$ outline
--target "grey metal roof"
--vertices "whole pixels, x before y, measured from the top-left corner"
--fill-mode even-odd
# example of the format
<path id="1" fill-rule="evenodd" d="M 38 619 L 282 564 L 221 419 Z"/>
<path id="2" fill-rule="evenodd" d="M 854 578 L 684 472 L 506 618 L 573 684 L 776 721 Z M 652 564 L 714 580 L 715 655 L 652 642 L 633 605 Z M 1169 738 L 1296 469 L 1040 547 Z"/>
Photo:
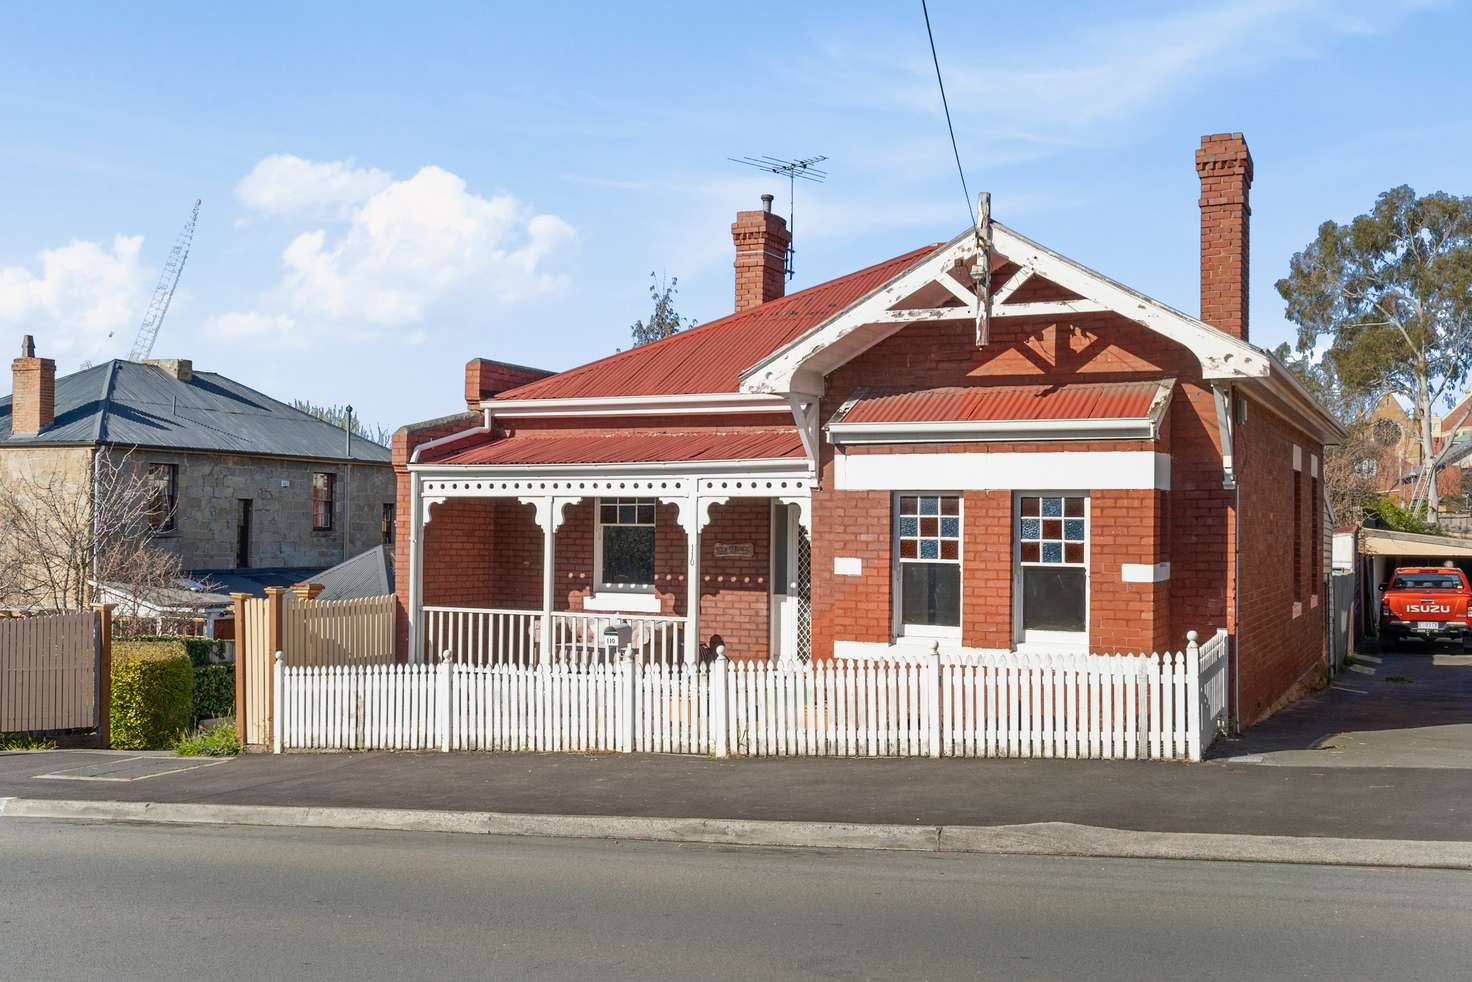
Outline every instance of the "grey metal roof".
<path id="1" fill-rule="evenodd" d="M 388 547 L 380 545 L 310 578 L 311 582 L 324 586 L 318 600 L 336 600 L 380 596 L 394 592 L 392 555 Z"/>
<path id="2" fill-rule="evenodd" d="M 346 459 L 386 463 L 391 460 L 390 450 L 354 435 L 349 459 L 343 430 L 217 373 L 195 371 L 187 383 L 155 366 L 120 360 L 114 360 L 56 379 L 55 422 L 36 437 L 13 436 L 11 396 L 0 399 L 0 447 L 109 444 L 155 448 L 339 460 Z"/>

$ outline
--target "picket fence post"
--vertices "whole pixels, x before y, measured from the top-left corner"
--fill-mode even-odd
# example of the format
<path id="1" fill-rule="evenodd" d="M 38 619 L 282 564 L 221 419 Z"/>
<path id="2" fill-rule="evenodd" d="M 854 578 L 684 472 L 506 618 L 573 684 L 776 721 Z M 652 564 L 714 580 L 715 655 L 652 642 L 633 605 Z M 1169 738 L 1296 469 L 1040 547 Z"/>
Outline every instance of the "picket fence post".
<path id="1" fill-rule="evenodd" d="M 284 686 L 284 652 L 278 650 L 274 657 L 274 663 L 272 720 L 273 724 L 273 752 L 279 754 L 283 752 L 283 724 L 285 713 L 286 696 Z"/>
<path id="2" fill-rule="evenodd" d="M 621 729 L 619 735 L 619 748 L 621 752 L 630 753 L 634 751 L 636 744 L 637 723 L 634 716 L 635 706 L 635 689 L 637 685 L 637 667 L 633 655 L 632 646 L 626 646 L 621 655 L 620 665 L 621 687 Z"/>
<path id="3" fill-rule="evenodd" d="M 711 717 L 711 726 L 713 730 L 713 752 L 715 757 L 724 758 L 729 756 L 728 738 L 728 726 L 727 679 L 728 663 L 725 651 L 725 645 L 717 645 L 715 659 L 709 676 Z"/>
<path id="4" fill-rule="evenodd" d="M 940 646 L 938 641 L 934 642 L 923 667 L 924 687 L 927 717 L 926 721 L 929 740 L 928 752 L 931 758 L 939 758 L 942 754 L 942 739 L 940 721 L 940 701 L 941 697 L 940 684 Z"/>
<path id="5" fill-rule="evenodd" d="M 1187 746 L 1188 759 L 1195 762 L 1202 760 L 1201 733 L 1200 653 L 1198 643 L 1198 633 L 1191 629 L 1187 634 L 1186 668 Z"/>
<path id="6" fill-rule="evenodd" d="M 440 662 L 437 668 L 436 691 L 436 704 L 435 708 L 440 748 L 441 752 L 448 752 L 451 748 L 451 687 L 452 683 L 451 652 L 447 649 L 442 653 Z"/>

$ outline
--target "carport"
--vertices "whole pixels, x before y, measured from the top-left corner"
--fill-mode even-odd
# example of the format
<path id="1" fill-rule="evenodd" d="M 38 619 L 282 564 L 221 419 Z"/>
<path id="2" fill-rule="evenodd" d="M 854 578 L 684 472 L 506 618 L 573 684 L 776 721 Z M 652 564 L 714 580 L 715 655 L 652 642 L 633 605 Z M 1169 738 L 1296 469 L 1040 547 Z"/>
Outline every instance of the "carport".
<path id="1" fill-rule="evenodd" d="M 1472 577 L 1472 538 L 1412 533 L 1382 529 L 1362 528 L 1358 535 L 1358 566 L 1362 619 L 1360 636 L 1374 636 L 1376 630 L 1380 585 L 1387 583 L 1393 570 L 1401 566 L 1438 566 L 1450 562 Z"/>

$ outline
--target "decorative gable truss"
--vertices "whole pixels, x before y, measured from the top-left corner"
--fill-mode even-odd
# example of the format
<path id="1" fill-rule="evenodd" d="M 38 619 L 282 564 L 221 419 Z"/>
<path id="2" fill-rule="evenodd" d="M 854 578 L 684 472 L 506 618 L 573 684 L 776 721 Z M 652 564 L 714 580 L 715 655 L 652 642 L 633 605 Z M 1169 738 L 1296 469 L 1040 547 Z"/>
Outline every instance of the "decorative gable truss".
<path id="1" fill-rule="evenodd" d="M 992 289 L 991 320 L 1116 313 L 1184 346 L 1198 358 L 1204 379 L 1224 398 L 1236 383 L 1249 383 L 1260 397 L 1282 415 L 1332 444 L 1344 436 L 1338 422 L 1267 352 L 1142 294 L 1038 244 L 1002 224 L 993 221 Z M 906 271 L 742 373 L 742 392 L 821 396 L 826 375 L 910 323 L 978 319 L 976 285 L 969 272 L 977 260 L 977 235 L 970 228 Z"/>

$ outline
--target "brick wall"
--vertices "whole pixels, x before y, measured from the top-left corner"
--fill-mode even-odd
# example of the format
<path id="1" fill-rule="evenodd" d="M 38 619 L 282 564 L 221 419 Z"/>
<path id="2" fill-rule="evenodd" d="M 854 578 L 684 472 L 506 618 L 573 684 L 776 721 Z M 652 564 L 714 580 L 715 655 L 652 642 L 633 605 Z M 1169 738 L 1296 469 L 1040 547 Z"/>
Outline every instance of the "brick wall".
<path id="1" fill-rule="evenodd" d="M 1098 650 L 1177 650 L 1185 644 L 1185 632 L 1227 626 L 1232 494 L 1222 491 L 1223 474 L 1214 399 L 1191 352 L 1133 322 L 1111 315 L 1088 315 L 1062 325 L 997 321 L 987 350 L 976 349 L 973 326 L 961 322 L 915 324 L 877 345 L 828 376 L 822 411 L 825 421 L 860 387 L 917 387 L 987 383 L 1093 382 L 1175 377 L 1178 383 L 1158 442 L 1093 441 L 854 447 L 849 453 L 1056 452 L 1062 449 L 1104 451 L 1153 449 L 1172 454 L 1172 491 L 1096 491 L 1091 494 L 1091 646 Z M 814 499 L 814 651 L 831 653 L 833 640 L 888 642 L 892 633 L 891 522 L 889 492 L 834 491 L 834 448 L 823 443 L 821 486 Z M 966 492 L 963 553 L 963 644 L 978 647 L 1012 647 L 1012 493 Z M 1172 578 L 1161 583 L 1124 583 L 1121 564 L 1171 562 Z M 861 559 L 861 576 L 838 576 L 832 571 L 835 556 Z"/>
<path id="2" fill-rule="evenodd" d="M 1244 727 L 1261 720 L 1308 689 L 1321 686 L 1324 680 L 1327 606 L 1323 582 L 1315 582 L 1310 573 L 1324 569 L 1311 559 L 1322 538 L 1322 529 L 1315 528 L 1311 489 L 1311 457 L 1322 459 L 1322 448 L 1256 403 L 1249 403 L 1245 422 L 1239 425 L 1233 445 L 1238 458 L 1241 520 L 1241 590 L 1237 636 L 1241 688 L 1238 715 Z M 1301 482 L 1298 542 L 1294 542 L 1294 481 Z M 1293 469 L 1293 447 L 1301 447 L 1301 471 Z M 1299 582 L 1294 584 L 1294 548 L 1299 549 Z M 1300 598 L 1300 614 L 1293 616 L 1295 597 Z"/>

